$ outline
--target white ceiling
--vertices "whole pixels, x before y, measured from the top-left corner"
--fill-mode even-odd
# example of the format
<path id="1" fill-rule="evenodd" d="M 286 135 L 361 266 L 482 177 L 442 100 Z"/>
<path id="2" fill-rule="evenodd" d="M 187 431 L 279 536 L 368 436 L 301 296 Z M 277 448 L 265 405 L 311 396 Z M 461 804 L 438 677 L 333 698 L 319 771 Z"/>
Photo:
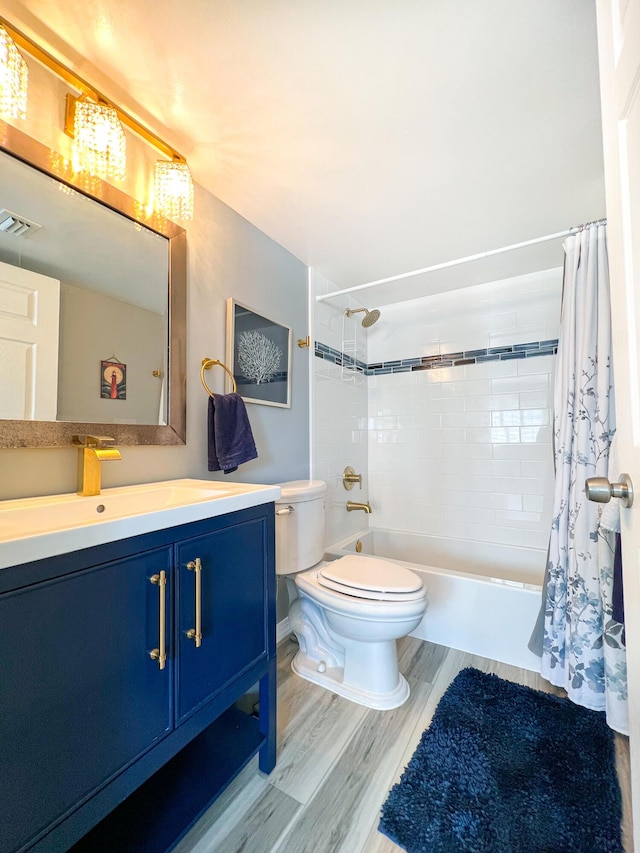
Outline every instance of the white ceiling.
<path id="1" fill-rule="evenodd" d="M 196 180 L 307 264 L 313 265 L 342 288 L 559 231 L 605 215 L 594 2 L 585 0 L 182 0 L 0 0 L 1 12 L 186 154 Z M 562 249 L 558 242 L 465 266 L 361 298 L 383 304 L 395 298 L 443 290 L 562 264 Z"/>

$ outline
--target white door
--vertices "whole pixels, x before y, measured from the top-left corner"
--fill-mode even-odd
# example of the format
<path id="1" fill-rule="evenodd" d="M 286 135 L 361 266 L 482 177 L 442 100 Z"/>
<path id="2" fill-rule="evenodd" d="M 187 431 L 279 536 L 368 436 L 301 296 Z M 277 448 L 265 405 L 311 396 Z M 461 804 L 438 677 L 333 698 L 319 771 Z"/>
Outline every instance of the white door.
<path id="1" fill-rule="evenodd" d="M 0 418 L 7 419 L 56 421 L 57 412 L 58 355 L 60 281 L 4 263 L 0 263 Z"/>
<path id="2" fill-rule="evenodd" d="M 635 850 L 640 851 L 640 0 L 597 0 L 599 56 L 601 85 L 609 255 L 611 288 L 616 414 L 618 433 L 618 457 L 623 471 L 629 474 L 636 487 L 635 505 L 628 509 L 621 508 L 625 613 L 628 670 L 633 817 Z"/>

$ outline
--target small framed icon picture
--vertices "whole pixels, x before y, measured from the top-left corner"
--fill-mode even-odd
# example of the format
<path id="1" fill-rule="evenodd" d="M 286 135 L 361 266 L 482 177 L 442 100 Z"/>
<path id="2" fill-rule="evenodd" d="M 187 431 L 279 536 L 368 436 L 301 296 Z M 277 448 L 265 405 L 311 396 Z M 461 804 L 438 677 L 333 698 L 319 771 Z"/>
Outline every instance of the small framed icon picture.
<path id="1" fill-rule="evenodd" d="M 102 399 L 122 400 L 126 400 L 126 365 L 118 361 L 113 358 L 101 361 L 101 390 L 100 395 Z"/>

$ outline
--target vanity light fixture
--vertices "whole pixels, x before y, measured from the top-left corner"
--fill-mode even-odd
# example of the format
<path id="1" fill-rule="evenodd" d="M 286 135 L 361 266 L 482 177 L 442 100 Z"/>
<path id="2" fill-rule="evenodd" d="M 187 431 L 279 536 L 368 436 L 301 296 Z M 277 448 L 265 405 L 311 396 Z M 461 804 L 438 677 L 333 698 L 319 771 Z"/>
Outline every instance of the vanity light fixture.
<path id="1" fill-rule="evenodd" d="M 0 113 L 11 118 L 26 118 L 28 75 L 28 67 L 15 42 L 5 27 L 0 24 Z"/>
<path id="2" fill-rule="evenodd" d="M 154 210 L 169 219 L 193 219 L 193 183 L 186 159 L 165 141 L 111 101 L 81 77 L 0 16 L 0 66 L 10 50 L 5 45 L 12 45 L 23 67 L 24 106 L 19 116 L 24 117 L 26 110 L 27 67 L 16 46 L 25 51 L 80 93 L 80 98 L 68 93 L 65 120 L 65 134 L 75 138 L 73 166 L 77 172 L 109 179 L 122 180 L 125 174 L 125 126 L 170 159 L 169 161 L 158 161 L 156 166 Z M 4 70 L 0 67 L 0 113 L 5 111 Z"/>
<path id="3" fill-rule="evenodd" d="M 154 209 L 169 219 L 189 220 L 193 219 L 194 201 L 194 187 L 190 171 L 185 159 L 175 157 L 172 161 L 158 160 L 155 166 L 155 186 Z"/>
<path id="4" fill-rule="evenodd" d="M 88 173 L 102 178 L 123 181 L 126 173 L 126 140 L 124 131 L 115 108 L 104 101 L 92 101 L 86 96 L 79 98 L 67 95 L 65 131 L 74 137 L 73 157 L 72 159 L 74 171 Z"/>

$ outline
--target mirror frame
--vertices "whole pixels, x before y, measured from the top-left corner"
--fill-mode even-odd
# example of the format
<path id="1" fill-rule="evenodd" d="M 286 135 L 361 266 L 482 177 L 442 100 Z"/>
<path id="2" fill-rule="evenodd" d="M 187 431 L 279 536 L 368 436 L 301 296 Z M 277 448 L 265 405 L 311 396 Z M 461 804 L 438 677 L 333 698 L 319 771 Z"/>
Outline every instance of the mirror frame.
<path id="1" fill-rule="evenodd" d="M 169 302 L 167 410 L 168 414 L 167 425 L 152 425 L 12 420 L 0 420 L 0 448 L 68 447 L 72 445 L 72 436 L 76 434 L 95 434 L 112 436 L 117 445 L 184 445 L 186 441 L 186 281 L 187 275 L 186 230 L 157 214 L 147 215 L 143 205 L 115 187 L 92 176 L 90 191 L 72 171 L 69 162 L 56 152 L 10 125 L 0 120 L 0 150 L 7 153 L 82 194 L 145 226 L 168 239 L 169 263 L 168 298 Z"/>

